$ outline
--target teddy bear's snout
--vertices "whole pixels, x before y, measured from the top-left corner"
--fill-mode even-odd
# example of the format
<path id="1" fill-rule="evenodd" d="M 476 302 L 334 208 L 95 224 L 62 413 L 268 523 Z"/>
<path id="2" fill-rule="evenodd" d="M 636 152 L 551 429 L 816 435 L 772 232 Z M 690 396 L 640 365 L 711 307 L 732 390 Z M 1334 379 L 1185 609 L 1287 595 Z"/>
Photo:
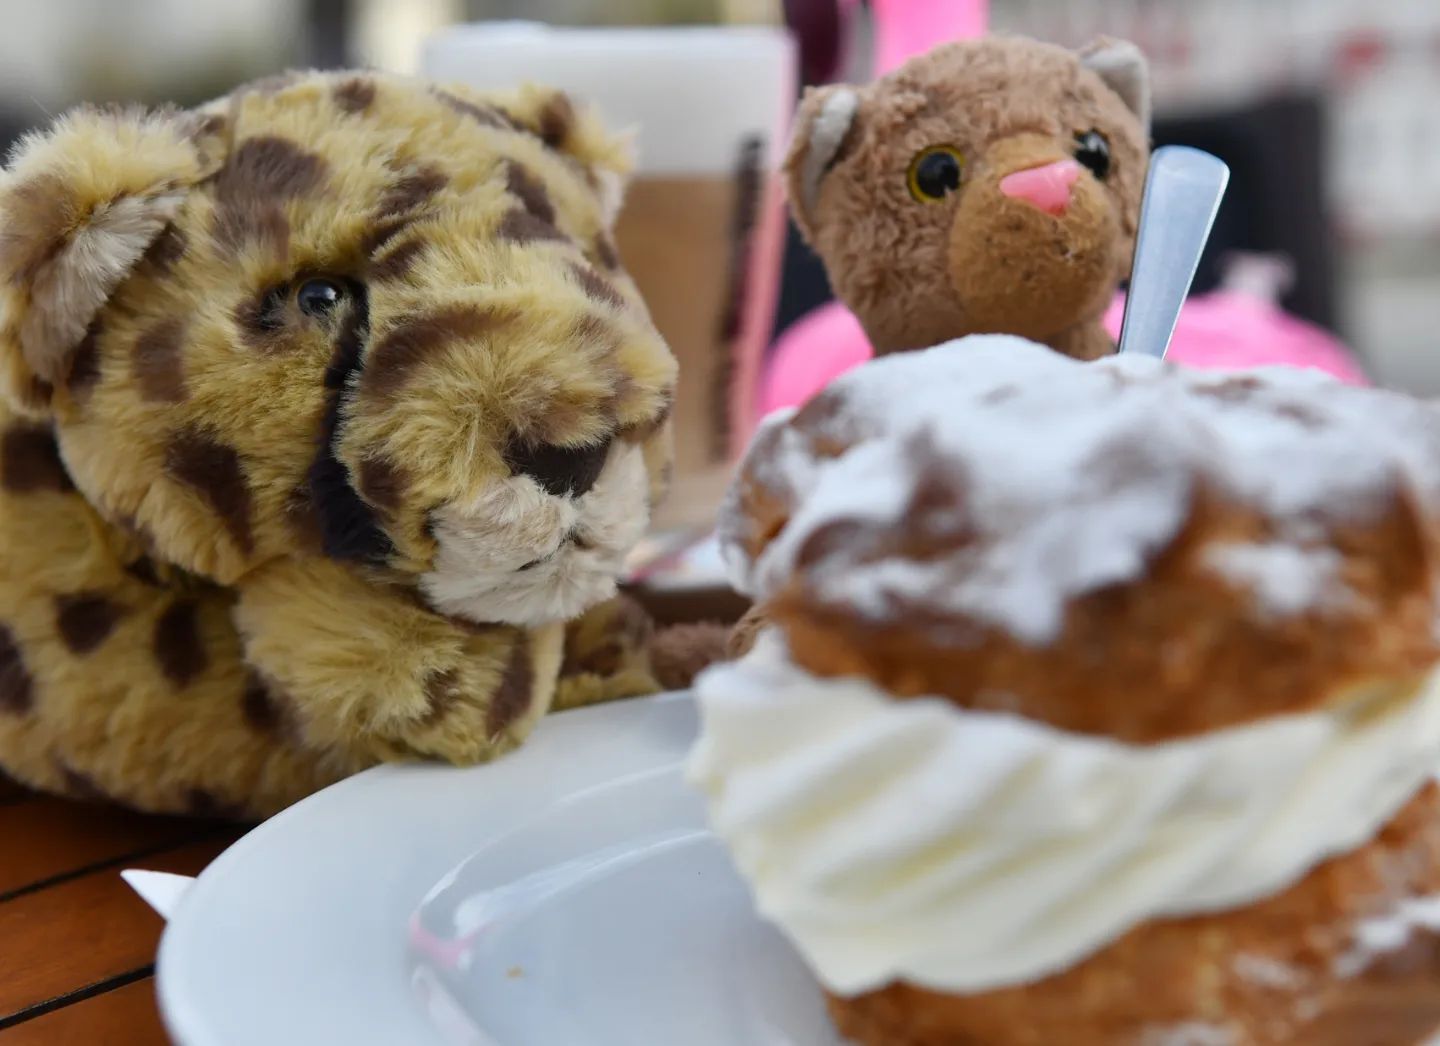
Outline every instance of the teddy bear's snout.
<path id="1" fill-rule="evenodd" d="M 1071 201 L 1073 187 L 1081 173 L 1080 165 L 1074 159 L 1064 159 L 1015 171 L 1001 178 L 998 184 L 1000 192 L 1007 197 L 1022 200 L 1051 215 L 1060 216 L 1065 212 Z"/>
<path id="2" fill-rule="evenodd" d="M 948 246 L 948 277 L 956 299 L 972 329 L 1006 331 L 1041 341 L 1097 312 L 1108 299 L 1125 252 L 1120 217 L 1103 182 L 1088 175 L 1080 163 L 1066 152 L 1066 142 L 1055 136 L 1027 133 L 997 139 L 977 161 L 973 176 L 954 207 Z"/>

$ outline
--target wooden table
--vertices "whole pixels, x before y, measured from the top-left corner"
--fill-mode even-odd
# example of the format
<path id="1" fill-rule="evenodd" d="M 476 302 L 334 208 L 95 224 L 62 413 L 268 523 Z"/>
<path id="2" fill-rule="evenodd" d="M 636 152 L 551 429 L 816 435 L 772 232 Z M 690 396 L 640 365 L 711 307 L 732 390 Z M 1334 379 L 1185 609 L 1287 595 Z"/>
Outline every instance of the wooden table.
<path id="1" fill-rule="evenodd" d="M 162 922 L 119 876 L 120 869 L 134 867 L 195 875 L 245 830 L 234 825 L 190 819 L 148 817 L 105 806 L 79 803 L 35 795 L 0 776 L 0 1046 L 164 1046 L 167 1042 L 155 1004 L 153 968 Z"/>

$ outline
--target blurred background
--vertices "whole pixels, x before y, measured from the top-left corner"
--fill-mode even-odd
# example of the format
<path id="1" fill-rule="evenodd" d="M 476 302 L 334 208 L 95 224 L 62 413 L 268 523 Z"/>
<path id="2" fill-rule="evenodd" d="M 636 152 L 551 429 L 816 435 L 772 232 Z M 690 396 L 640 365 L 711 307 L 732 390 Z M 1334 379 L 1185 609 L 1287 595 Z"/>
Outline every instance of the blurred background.
<path id="1" fill-rule="evenodd" d="M 1237 249 L 1282 258 L 1291 275 L 1281 301 L 1289 311 L 1339 334 L 1378 383 L 1440 395 L 1440 135 L 1440 3 L 1431 0 L 1046 0 L 992 0 L 990 26 L 1075 45 L 1100 32 L 1135 40 L 1153 63 L 1157 106 L 1156 143 L 1185 142 L 1216 152 L 1230 163 L 1235 176 L 1196 290 L 1216 285 L 1227 253 Z M 294 66 L 366 65 L 412 72 L 424 38 L 446 23 L 523 17 L 568 25 L 784 23 L 800 6 L 775 0 L 237 0 L 203 4 L 187 0 L 0 0 L 0 141 L 9 142 L 79 100 L 197 103 L 243 80 Z M 807 25 L 801 55 L 802 80 L 868 78 L 864 5 L 839 34 L 830 24 Z M 776 333 L 828 296 L 823 274 L 791 232 L 773 327 Z"/>

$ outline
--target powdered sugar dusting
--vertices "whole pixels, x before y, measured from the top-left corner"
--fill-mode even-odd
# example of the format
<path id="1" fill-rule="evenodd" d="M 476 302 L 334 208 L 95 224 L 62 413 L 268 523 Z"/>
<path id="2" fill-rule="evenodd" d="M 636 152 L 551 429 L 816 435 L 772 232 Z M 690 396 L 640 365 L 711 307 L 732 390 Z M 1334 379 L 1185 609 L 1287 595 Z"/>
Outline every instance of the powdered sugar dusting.
<path id="1" fill-rule="evenodd" d="M 1334 968 L 1338 976 L 1349 977 L 1362 972 L 1380 957 L 1404 947 L 1417 930 L 1440 934 L 1440 895 L 1408 899 L 1400 902 L 1386 915 L 1364 920 L 1355 926 L 1352 948 L 1335 961 Z"/>
<path id="2" fill-rule="evenodd" d="M 1258 987 L 1279 990 L 1294 990 L 1303 986 L 1306 979 L 1303 972 L 1297 967 L 1267 956 L 1251 953 L 1240 953 L 1232 960 L 1232 970 L 1238 978 Z"/>
<path id="3" fill-rule="evenodd" d="M 1197 1021 L 1190 1021 L 1149 1028 L 1139 1038 L 1140 1046 L 1236 1046 L 1238 1040 L 1232 1031 L 1219 1025 Z"/>
<path id="4" fill-rule="evenodd" d="M 736 585 L 758 599 L 772 593 L 802 570 L 813 594 L 879 616 L 914 605 L 975 618 L 1037 645 L 1053 637 L 1072 597 L 1137 577 L 1187 522 L 1196 490 L 1209 489 L 1254 508 L 1270 522 L 1271 545 L 1217 553 L 1217 570 L 1247 588 L 1273 613 L 1295 613 L 1330 593 L 1327 557 L 1313 547 L 1329 522 L 1366 519 L 1406 489 L 1426 508 L 1435 505 L 1440 448 L 1436 414 L 1417 400 L 1393 392 L 1346 386 L 1313 372 L 1275 367 L 1238 374 L 1182 370 L 1148 357 L 1126 356 L 1082 364 L 1015 337 L 982 334 L 920 352 L 883 357 L 845 374 L 793 417 L 774 423 L 745 460 L 742 480 L 759 486 L 789 507 L 788 521 L 760 552 L 735 501 L 720 523 Z M 943 558 L 909 553 L 908 548 L 944 546 Z"/>
<path id="5" fill-rule="evenodd" d="M 1342 561 L 1338 552 L 1328 547 L 1309 548 L 1277 541 L 1256 543 L 1229 543 L 1212 545 L 1206 552 L 1206 561 L 1215 572 L 1233 584 L 1252 591 L 1261 607 L 1276 616 L 1292 615 L 1315 607 L 1341 604 L 1350 593 L 1338 577 Z"/>

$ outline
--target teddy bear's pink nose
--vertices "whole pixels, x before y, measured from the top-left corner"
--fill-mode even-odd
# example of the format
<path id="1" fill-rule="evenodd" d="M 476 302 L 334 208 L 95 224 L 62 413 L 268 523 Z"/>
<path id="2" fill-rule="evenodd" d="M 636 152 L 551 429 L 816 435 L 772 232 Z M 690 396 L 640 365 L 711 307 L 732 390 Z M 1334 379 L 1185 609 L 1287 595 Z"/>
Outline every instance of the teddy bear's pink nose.
<path id="1" fill-rule="evenodd" d="M 1023 200 L 1043 211 L 1056 216 L 1063 214 L 1070 202 L 1072 186 L 1080 175 L 1080 166 L 1074 159 L 1066 159 L 1014 172 L 1002 178 L 999 184 L 1000 191 L 1008 197 Z"/>

